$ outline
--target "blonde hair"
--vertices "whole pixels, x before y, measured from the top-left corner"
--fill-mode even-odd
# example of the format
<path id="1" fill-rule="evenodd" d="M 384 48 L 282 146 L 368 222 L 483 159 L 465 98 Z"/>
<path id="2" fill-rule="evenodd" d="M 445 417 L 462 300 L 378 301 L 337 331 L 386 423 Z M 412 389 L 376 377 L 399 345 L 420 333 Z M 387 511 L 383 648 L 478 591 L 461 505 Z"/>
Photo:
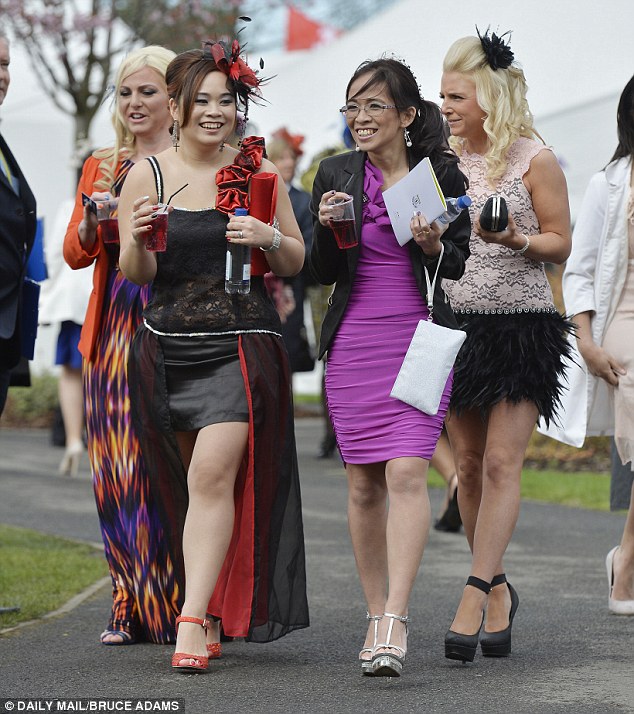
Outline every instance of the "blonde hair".
<path id="1" fill-rule="evenodd" d="M 126 56 L 119 66 L 115 79 L 114 88 L 115 105 L 112 116 L 112 122 L 115 133 L 115 146 L 97 150 L 93 153 L 93 157 L 100 160 L 99 170 L 102 177 L 95 183 L 95 189 L 110 191 L 113 185 L 117 166 L 120 161 L 133 154 L 136 146 L 136 138 L 129 130 L 124 118 L 120 113 L 117 99 L 122 83 L 127 77 L 143 68 L 148 67 L 156 71 L 164 85 L 167 66 L 176 55 L 171 50 L 157 45 L 150 45 L 133 51 Z"/>
<path id="2" fill-rule="evenodd" d="M 483 126 L 489 141 L 489 147 L 485 155 L 488 179 L 493 184 L 505 173 L 507 165 L 507 153 L 509 148 L 519 137 L 536 138 L 543 140 L 533 125 L 533 118 L 526 97 L 528 87 L 522 69 L 513 63 L 506 69 L 493 70 L 488 63 L 479 38 L 471 36 L 458 39 L 450 46 L 443 63 L 443 72 L 453 72 L 462 74 L 473 80 L 475 84 L 477 102 L 486 115 Z M 458 155 L 462 153 L 462 140 L 457 137 L 449 137 L 450 145 Z"/>

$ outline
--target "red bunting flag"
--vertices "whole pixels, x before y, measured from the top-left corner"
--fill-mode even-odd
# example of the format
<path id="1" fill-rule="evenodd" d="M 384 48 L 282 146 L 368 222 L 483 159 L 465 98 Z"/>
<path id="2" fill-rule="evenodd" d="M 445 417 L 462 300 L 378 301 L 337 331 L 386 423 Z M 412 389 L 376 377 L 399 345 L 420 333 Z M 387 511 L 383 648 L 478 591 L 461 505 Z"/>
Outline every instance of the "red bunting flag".
<path id="1" fill-rule="evenodd" d="M 342 31 L 327 25 L 313 20 L 292 6 L 289 6 L 288 11 L 287 33 L 286 38 L 286 50 L 291 51 L 309 49 L 319 45 L 324 45 L 341 34 Z"/>

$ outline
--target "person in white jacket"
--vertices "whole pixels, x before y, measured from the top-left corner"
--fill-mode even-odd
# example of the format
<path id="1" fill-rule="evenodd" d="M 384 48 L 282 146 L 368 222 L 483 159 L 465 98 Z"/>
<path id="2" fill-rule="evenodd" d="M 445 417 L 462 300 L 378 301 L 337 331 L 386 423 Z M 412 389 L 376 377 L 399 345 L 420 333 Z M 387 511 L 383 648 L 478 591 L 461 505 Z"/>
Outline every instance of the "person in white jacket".
<path id="1" fill-rule="evenodd" d="M 82 377 L 82 357 L 77 348 L 80 333 L 92 287 L 92 265 L 89 270 L 73 271 L 64 261 L 62 253 L 63 240 L 74 205 L 74 199 L 61 202 L 50 231 L 45 231 L 45 250 L 48 278 L 42 285 L 39 320 L 41 324 L 57 324 L 59 328 L 56 346 L 55 364 L 60 366 L 58 385 L 59 399 L 66 436 L 66 449 L 59 467 L 60 474 L 77 475 L 81 456 L 83 452 L 84 408 Z"/>
<path id="2" fill-rule="evenodd" d="M 577 346 L 582 359 L 577 367 L 570 370 L 570 380 L 561 427 L 550 431 L 550 436 L 580 447 L 586 435 L 614 434 L 616 448 L 623 464 L 631 463 L 634 456 L 634 177 L 633 168 L 634 146 L 634 76 L 622 92 L 617 111 L 618 147 L 607 167 L 593 176 L 586 192 L 573 234 L 573 247 L 563 277 L 563 293 L 566 309 L 577 325 Z M 621 543 L 608 552 L 606 563 L 609 586 L 608 607 L 613 614 L 634 615 L 634 487 L 629 502 L 619 506 L 629 508 Z"/>

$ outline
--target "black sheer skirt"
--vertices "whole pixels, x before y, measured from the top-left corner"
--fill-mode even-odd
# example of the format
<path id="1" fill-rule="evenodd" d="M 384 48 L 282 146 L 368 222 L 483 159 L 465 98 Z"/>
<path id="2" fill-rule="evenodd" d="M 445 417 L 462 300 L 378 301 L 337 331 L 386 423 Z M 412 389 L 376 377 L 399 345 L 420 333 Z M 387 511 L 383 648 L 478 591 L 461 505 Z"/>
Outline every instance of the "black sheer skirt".
<path id="1" fill-rule="evenodd" d="M 236 480 L 234 531 L 226 558 L 208 608 L 210 614 L 222 618 L 224 631 L 228 636 L 242 637 L 255 642 L 267 642 L 309 625 L 306 591 L 305 559 L 299 478 L 295 442 L 292 398 L 287 354 L 280 337 L 269 333 L 245 333 L 234 336 L 224 336 L 215 344 L 216 337 L 205 337 L 195 351 L 206 365 L 201 371 L 213 373 L 212 363 L 224 369 L 235 387 L 235 368 L 239 367 L 242 380 L 236 395 L 223 385 L 217 393 L 216 386 L 203 375 L 204 399 L 197 396 L 190 412 L 199 414 L 190 422 L 200 424 L 200 402 L 212 405 L 216 412 L 240 410 L 240 400 L 244 400 L 249 430 L 247 450 Z M 171 343 L 141 325 L 133 341 L 128 368 L 132 412 L 153 487 L 163 510 L 173 560 L 183 583 L 182 535 L 188 501 L 187 480 L 174 432 L 183 428 L 184 420 L 182 394 L 191 393 L 191 387 L 183 387 L 186 372 L 174 370 L 175 352 Z M 237 402 L 222 401 L 228 390 Z M 172 338 L 188 342 L 189 337 Z M 236 347 L 237 359 L 230 354 Z M 172 415 L 172 407 L 181 404 Z M 221 417 L 216 421 L 235 420 Z"/>

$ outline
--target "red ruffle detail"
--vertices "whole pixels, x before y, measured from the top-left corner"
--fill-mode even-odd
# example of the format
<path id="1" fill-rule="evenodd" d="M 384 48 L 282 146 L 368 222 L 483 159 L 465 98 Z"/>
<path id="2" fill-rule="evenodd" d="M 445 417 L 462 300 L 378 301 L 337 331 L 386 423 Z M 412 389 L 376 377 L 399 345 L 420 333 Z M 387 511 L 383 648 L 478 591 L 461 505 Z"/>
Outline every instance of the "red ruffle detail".
<path id="1" fill-rule="evenodd" d="M 244 139 L 240 152 L 236 157 L 235 163 L 220 169 L 216 175 L 216 182 L 218 189 L 218 193 L 216 205 L 217 210 L 228 215 L 233 212 L 239 207 L 249 208 L 249 199 L 248 190 L 250 178 L 261 166 L 265 145 L 264 138 L 253 136 Z"/>

